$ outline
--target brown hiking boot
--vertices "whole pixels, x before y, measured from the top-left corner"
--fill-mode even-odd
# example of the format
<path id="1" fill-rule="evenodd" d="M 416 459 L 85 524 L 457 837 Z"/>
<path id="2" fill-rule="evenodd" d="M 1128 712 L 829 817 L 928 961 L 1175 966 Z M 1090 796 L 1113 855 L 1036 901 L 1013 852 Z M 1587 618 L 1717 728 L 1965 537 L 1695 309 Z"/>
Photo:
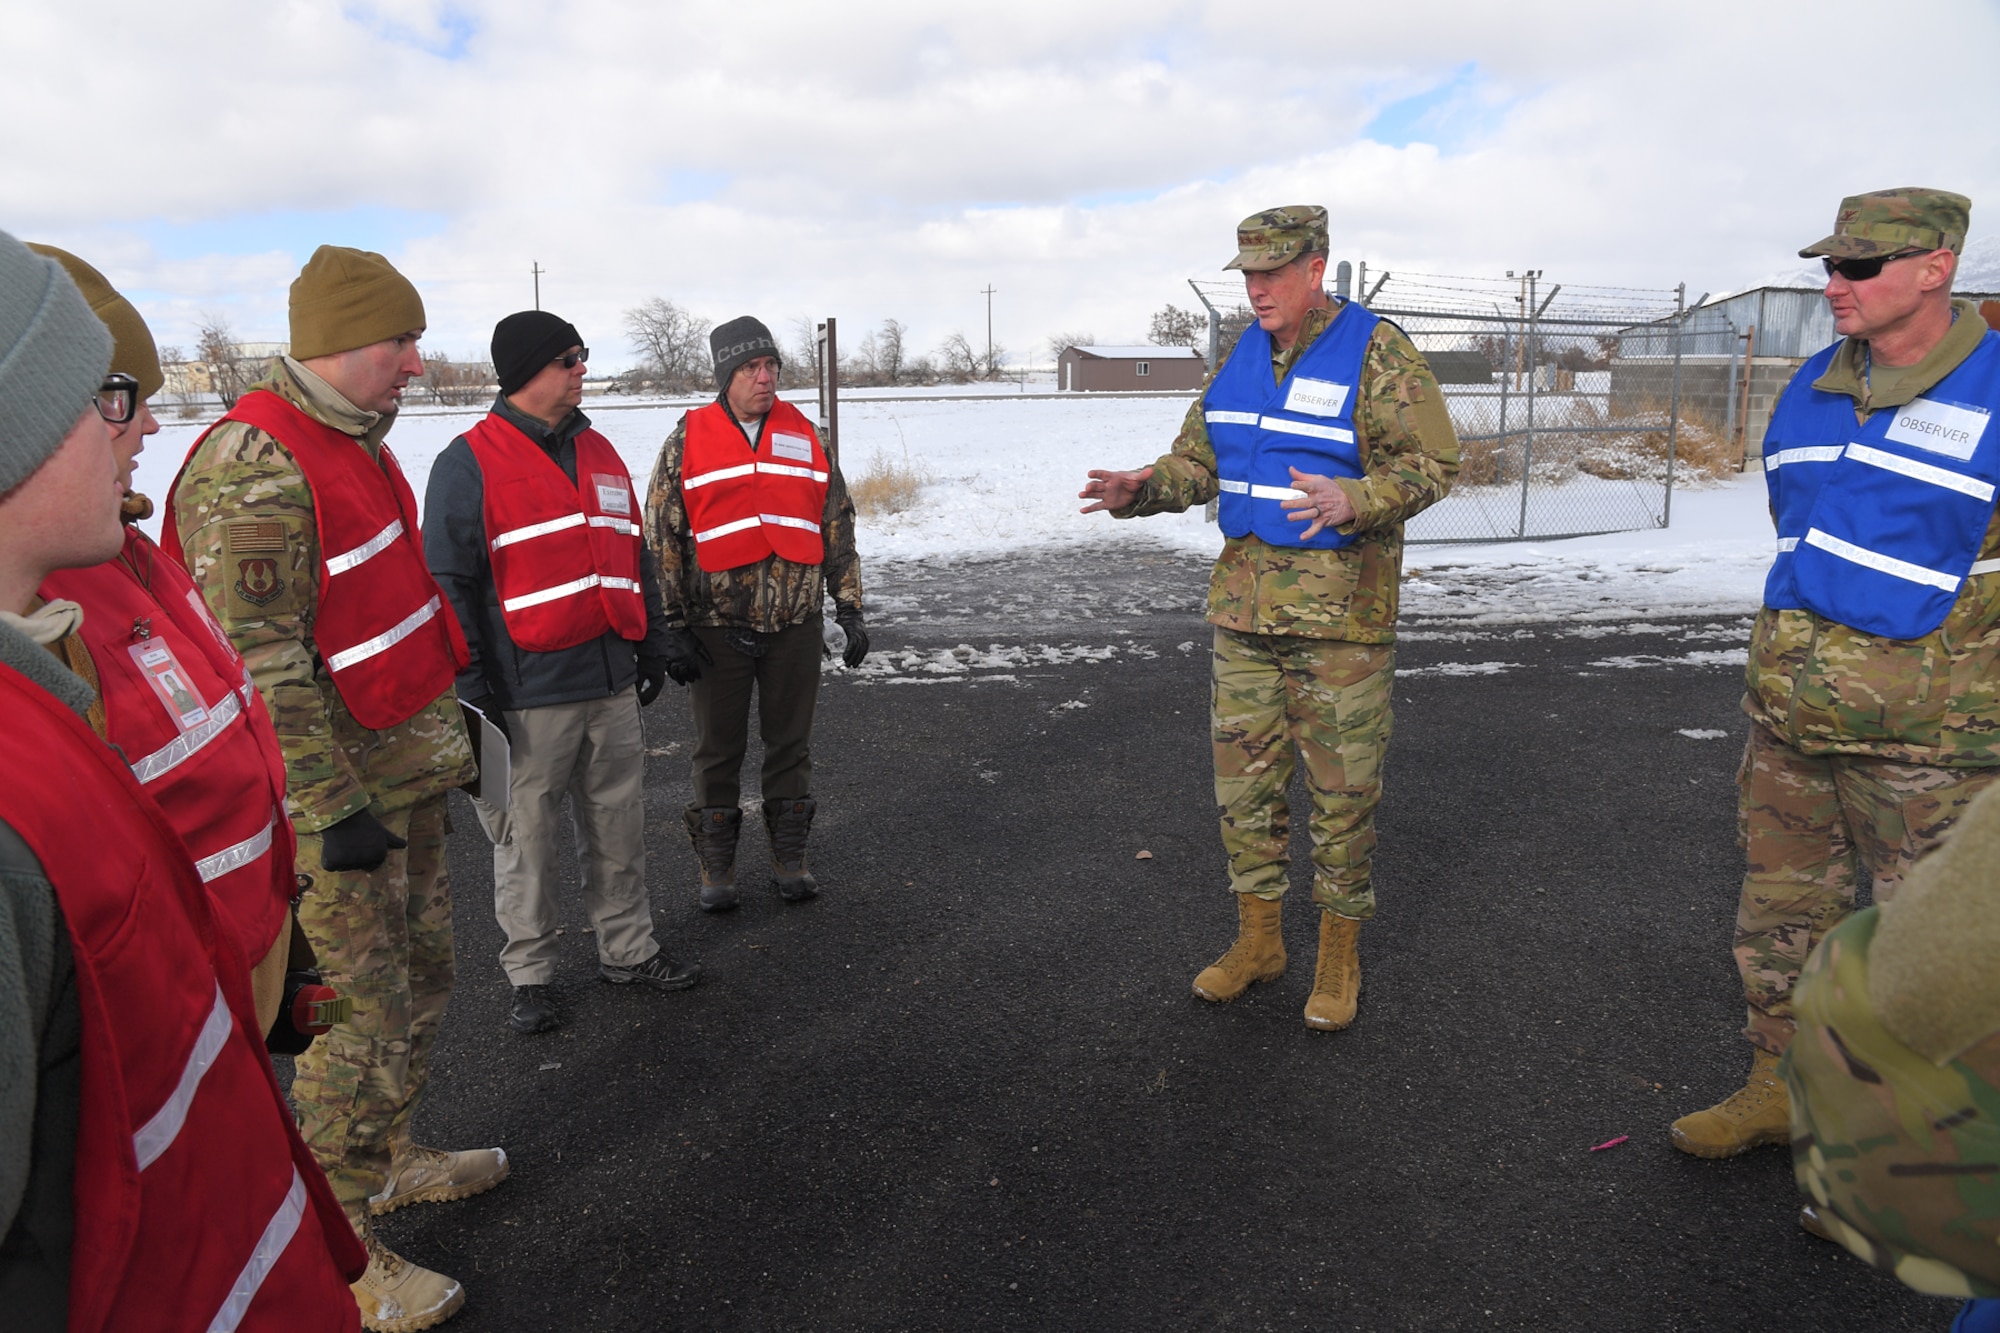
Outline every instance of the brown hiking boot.
<path id="1" fill-rule="evenodd" d="M 1193 982 L 1194 995 L 1212 1002 L 1229 1002 L 1238 997 L 1253 983 L 1275 980 L 1284 973 L 1286 956 L 1281 935 L 1281 899 L 1267 900 L 1248 893 L 1238 893 L 1239 936 L 1218 962 L 1203 970 Z"/>
<path id="2" fill-rule="evenodd" d="M 451 1201 L 465 1198 L 490 1190 L 509 1175 L 509 1165 L 505 1151 L 497 1147 L 452 1152 L 406 1143 L 397 1154 L 381 1191 L 369 1199 L 369 1212 L 381 1216 L 407 1204 Z"/>
<path id="3" fill-rule="evenodd" d="M 464 1305 L 465 1291 L 457 1281 L 404 1260 L 375 1236 L 371 1228 L 364 1228 L 363 1240 L 368 1254 L 368 1266 L 361 1279 L 351 1285 L 364 1328 L 382 1333 L 408 1333 L 433 1327 L 454 1315 Z"/>
<path id="4" fill-rule="evenodd" d="M 684 821 L 701 866 L 699 905 L 704 912 L 723 912 L 737 907 L 738 897 L 734 874 L 734 863 L 743 814 L 738 807 L 701 807 L 691 804 L 684 810 Z"/>
<path id="5" fill-rule="evenodd" d="M 1674 1146 L 1694 1156 L 1711 1159 L 1731 1158 L 1761 1145 L 1790 1143 L 1788 1089 L 1777 1071 L 1779 1057 L 1757 1048 L 1745 1086 L 1716 1106 L 1684 1116 L 1673 1123 L 1670 1133 Z"/>
<path id="6" fill-rule="evenodd" d="M 1308 1027 L 1323 1030 L 1338 1030 L 1348 1027 L 1356 1015 L 1361 978 L 1357 949 L 1358 933 L 1363 921 L 1322 910 L 1319 949 L 1314 984 L 1304 1010 L 1304 1021 Z"/>
<path id="7" fill-rule="evenodd" d="M 763 812 L 770 843 L 773 867 L 773 886 L 786 902 L 801 902 L 816 896 L 818 886 L 807 865 L 806 844 L 817 804 L 811 797 L 765 801 Z"/>

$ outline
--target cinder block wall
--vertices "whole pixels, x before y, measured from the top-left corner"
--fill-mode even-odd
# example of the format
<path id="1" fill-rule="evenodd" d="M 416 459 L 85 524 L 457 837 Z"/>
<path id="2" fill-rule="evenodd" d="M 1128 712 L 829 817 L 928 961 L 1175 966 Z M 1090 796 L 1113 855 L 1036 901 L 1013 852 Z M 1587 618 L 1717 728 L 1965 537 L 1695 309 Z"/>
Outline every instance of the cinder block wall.
<path id="1" fill-rule="evenodd" d="M 1611 410 L 1614 416 L 1634 415 L 1650 411 L 1665 411 L 1673 401 L 1674 365 L 1670 359 L 1612 359 L 1611 364 Z M 1684 416 L 1697 416 L 1719 429 L 1730 422 L 1730 365 L 1728 357 L 1684 357 L 1681 364 L 1681 405 Z M 1803 362 L 1798 358 L 1756 357 L 1749 368 L 1749 410 L 1743 424 L 1747 458 L 1761 458 L 1763 437 L 1777 396 Z M 1736 387 L 1738 411 L 1742 412 L 1743 368 L 1739 361 Z"/>

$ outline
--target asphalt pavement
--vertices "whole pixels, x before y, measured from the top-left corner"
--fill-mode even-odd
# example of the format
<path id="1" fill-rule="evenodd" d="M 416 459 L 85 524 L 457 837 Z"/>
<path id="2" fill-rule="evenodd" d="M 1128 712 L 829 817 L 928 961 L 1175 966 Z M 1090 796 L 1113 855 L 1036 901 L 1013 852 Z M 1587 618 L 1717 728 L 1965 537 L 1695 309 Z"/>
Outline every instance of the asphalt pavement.
<path id="1" fill-rule="evenodd" d="M 762 824 L 745 820 L 742 909 L 716 918 L 695 910 L 695 862 L 681 825 L 691 728 L 684 696 L 671 689 L 646 715 L 652 901 L 669 953 L 704 965 L 699 986 L 669 995 L 599 983 L 587 923 L 573 902 L 559 987 L 568 1025 L 539 1037 L 509 1032 L 487 845 L 460 797 L 451 851 L 460 976 L 417 1127 L 436 1146 L 504 1145 L 513 1176 L 487 1196 L 396 1212 L 380 1228 L 399 1252 L 462 1279 L 470 1299 L 454 1330 L 915 1329 L 1944 1329 L 1952 1313 L 1798 1229 L 1788 1155 L 1770 1148 L 1725 1164 L 1694 1161 L 1668 1146 L 1667 1123 L 1737 1087 L 1749 1060 L 1729 942 L 1738 878 L 1732 779 L 1747 724 L 1738 709 L 1745 619 L 1485 626 L 1438 620 L 1405 625 L 1376 869 L 1380 916 L 1360 934 L 1364 986 L 1356 1026 L 1328 1035 L 1301 1024 L 1316 940 L 1299 791 L 1287 975 L 1224 1007 L 1193 999 L 1189 982 L 1234 936 L 1208 773 L 1203 561 L 1107 550 L 943 567 L 870 567 L 874 655 L 863 671 L 826 674 L 815 741 L 817 901 L 786 906 L 765 886 Z"/>

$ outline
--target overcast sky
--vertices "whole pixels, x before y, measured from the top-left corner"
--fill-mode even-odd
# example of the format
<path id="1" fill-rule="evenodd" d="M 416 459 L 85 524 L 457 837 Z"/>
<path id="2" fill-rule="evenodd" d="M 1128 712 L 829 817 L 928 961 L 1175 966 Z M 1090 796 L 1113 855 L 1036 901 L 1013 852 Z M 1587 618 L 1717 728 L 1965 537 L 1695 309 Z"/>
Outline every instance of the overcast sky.
<path id="1" fill-rule="evenodd" d="M 662 295 L 715 320 L 755 312 L 787 338 L 793 318 L 837 314 L 848 342 L 887 316 L 903 320 L 920 351 L 957 329 L 983 344 L 988 285 L 996 340 L 1020 355 L 1060 330 L 1137 341 L 1161 304 L 1192 304 L 1187 277 L 1220 277 L 1239 217 L 1274 203 L 1321 202 L 1331 210 L 1334 254 L 1391 271 L 1486 275 L 1534 265 L 1565 284 L 1732 290 L 1794 265 L 1795 250 L 1825 234 L 1842 194 L 1918 182 L 1972 195 L 1975 233 L 1998 227 L 2000 4 L 1953 0 L 1907 12 L 1838 0 L 1663 4 L 1425 3 L 1375 5 L 1124 2 L 677 4 L 645 0 L 182 0 L 13 5 L 8 17 L 0 228 L 76 250 L 136 301 L 164 343 L 186 343 L 200 314 L 223 314 L 243 339 L 284 339 L 286 286 L 319 242 L 382 250 L 420 287 L 431 319 L 426 347 L 483 358 L 494 320 L 531 304 L 531 263 L 543 266 L 542 303 L 576 322 L 605 371 L 631 362 L 621 311 Z"/>

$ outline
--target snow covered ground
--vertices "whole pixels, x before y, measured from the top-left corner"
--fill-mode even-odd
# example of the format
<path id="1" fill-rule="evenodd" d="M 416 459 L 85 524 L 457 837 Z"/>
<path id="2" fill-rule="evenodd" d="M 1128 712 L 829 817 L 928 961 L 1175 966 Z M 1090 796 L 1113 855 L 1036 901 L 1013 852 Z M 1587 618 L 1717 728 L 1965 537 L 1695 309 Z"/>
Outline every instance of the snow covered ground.
<path id="1" fill-rule="evenodd" d="M 1123 522 L 1079 513 L 1078 492 L 1090 467 L 1137 468 L 1167 449 L 1190 402 L 1189 398 L 960 398 L 884 401 L 856 396 L 842 402 L 842 468 L 853 479 L 878 455 L 906 463 L 927 479 L 919 502 L 905 512 L 862 520 L 858 539 L 864 562 L 1003 558 L 1011 552 L 1124 547 L 1208 555 L 1219 549 L 1222 537 L 1200 512 Z M 1406 556 L 1405 615 L 1477 625 L 1741 614 L 1755 610 L 1774 543 L 1760 475 L 1674 492 L 1671 526 L 1580 539 L 1454 546 L 1415 544 Z M 604 410 L 586 403 L 595 423 L 625 458 L 642 493 L 659 448 L 686 406 L 661 404 Z M 447 443 L 478 420 L 483 410 L 444 413 L 411 411 L 388 439 L 421 500 L 431 464 Z M 165 426 L 138 461 L 137 488 L 160 501 L 200 425 L 175 422 Z M 1491 494 L 1492 506 L 1518 505 L 1518 493 Z M 1458 505 L 1489 498 L 1467 491 L 1453 498 Z M 1647 505 L 1634 501 L 1634 522 Z"/>

